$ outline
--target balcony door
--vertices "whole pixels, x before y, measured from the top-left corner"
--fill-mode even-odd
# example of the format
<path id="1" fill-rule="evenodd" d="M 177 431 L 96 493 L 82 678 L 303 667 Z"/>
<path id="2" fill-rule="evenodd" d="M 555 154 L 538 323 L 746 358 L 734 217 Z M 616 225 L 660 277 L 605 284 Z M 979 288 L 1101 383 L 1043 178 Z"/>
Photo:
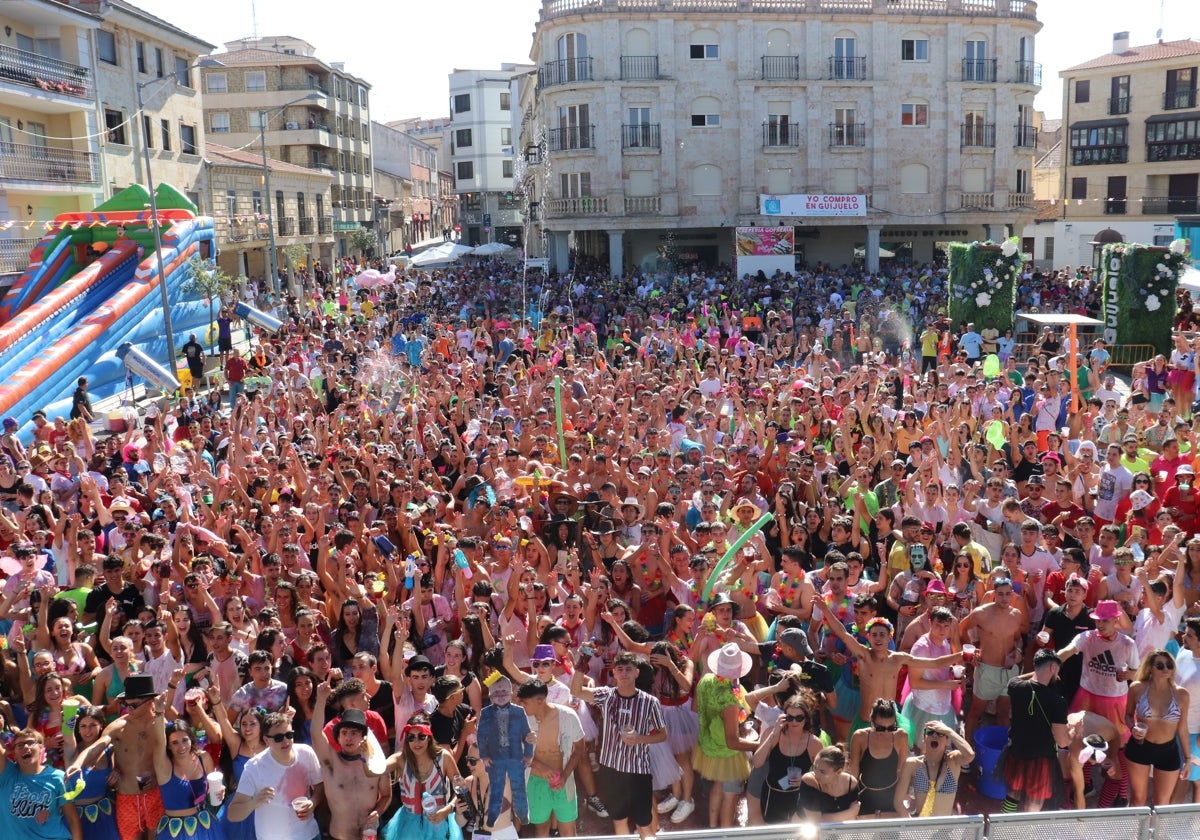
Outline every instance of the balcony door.
<path id="1" fill-rule="evenodd" d="M 567 82 L 575 81 L 586 74 L 580 72 L 582 68 L 583 61 L 588 55 L 587 36 L 580 33 L 569 33 L 560 37 L 557 42 L 557 52 L 560 63 L 560 82 Z"/>
<path id="2" fill-rule="evenodd" d="M 560 149 L 584 149 L 591 148 L 589 108 L 588 103 L 563 107 L 559 108 Z"/>
<path id="3" fill-rule="evenodd" d="M 632 148 L 651 147 L 650 106 L 632 106 L 627 109 L 627 123 L 628 127 L 627 146 Z"/>
<path id="4" fill-rule="evenodd" d="M 855 77 L 855 61 L 857 56 L 856 43 L 856 37 L 837 37 L 834 42 L 834 79 L 851 79 Z"/>
<path id="5" fill-rule="evenodd" d="M 983 40 L 966 40 L 965 45 L 965 54 L 966 64 L 964 76 L 966 81 L 983 82 L 989 81 L 987 70 L 987 42 Z"/>
<path id="6" fill-rule="evenodd" d="M 1192 214 L 1197 212 L 1198 201 L 1197 197 L 1200 193 L 1200 175 L 1193 173 L 1170 175 L 1168 181 L 1168 214 Z"/>

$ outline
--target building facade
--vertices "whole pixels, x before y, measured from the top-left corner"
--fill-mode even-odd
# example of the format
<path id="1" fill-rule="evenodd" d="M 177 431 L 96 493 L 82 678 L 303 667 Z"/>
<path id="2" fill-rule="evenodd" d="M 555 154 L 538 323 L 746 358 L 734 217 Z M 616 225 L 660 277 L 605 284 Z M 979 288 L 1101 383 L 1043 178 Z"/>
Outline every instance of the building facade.
<path id="1" fill-rule="evenodd" d="M 225 66 L 203 68 L 205 123 L 212 138 L 235 149 L 265 142 L 268 157 L 332 175 L 329 203 L 316 204 L 310 196 L 295 218 L 313 220 L 311 231 L 299 234 L 315 238 L 323 225 L 329 225 L 335 237 L 337 257 L 351 253 L 348 237 L 355 228 L 372 228 L 374 202 L 369 83 L 346 72 L 342 64 L 318 60 L 313 45 L 296 38 L 278 36 L 227 42 L 224 51 L 212 57 Z"/>
<path id="2" fill-rule="evenodd" d="M 541 243 L 530 242 L 562 270 L 572 251 L 607 260 L 611 271 L 668 269 L 683 263 L 731 263 L 736 226 L 782 225 L 796 228 L 797 259 L 849 263 L 858 249 L 874 268 L 882 248 L 919 263 L 932 259 L 937 243 L 1001 236 L 1032 218 L 1032 166 L 1036 143 L 1032 104 L 1042 80 L 1033 45 L 1040 26 L 1032 0 L 848 0 L 754 0 L 708 3 L 655 0 L 627 3 L 544 0 L 532 51 L 538 73 L 523 79 L 521 130 L 521 186 Z"/>
<path id="3" fill-rule="evenodd" d="M 533 73 L 533 66 L 505 63 L 499 71 L 455 70 L 449 75 L 451 148 L 450 161 L 455 193 L 459 198 L 462 242 L 469 245 L 499 242 L 516 247 L 524 242 L 523 206 L 514 181 L 515 153 L 514 139 L 520 128 L 513 120 L 514 80 Z"/>
<path id="4" fill-rule="evenodd" d="M 0 278 L 12 279 L 28 266 L 30 251 L 45 232 L 44 224 L 59 213 L 90 209 L 103 197 L 103 177 L 96 103 L 96 78 L 92 52 L 92 35 L 101 23 L 98 16 L 46 0 L 30 0 L 26 2 L 0 4 Z"/>
<path id="5" fill-rule="evenodd" d="M 377 209 L 377 229 L 386 254 L 391 254 L 404 248 L 440 235 L 443 228 L 440 222 L 440 200 L 437 176 L 437 148 L 402 130 L 378 123 L 372 126 L 375 190 Z"/>
<path id="6" fill-rule="evenodd" d="M 1053 225 L 1041 224 L 1029 235 L 1037 240 L 1035 255 L 1044 255 L 1048 247 L 1057 264 L 1092 264 L 1097 240 L 1166 244 L 1173 238 L 1176 215 L 1200 213 L 1200 112 L 1197 108 L 1197 82 L 1200 65 L 1200 40 L 1185 40 L 1130 47 L 1128 32 L 1115 33 L 1111 52 L 1063 71 L 1063 116 L 1059 203 Z"/>
<path id="7" fill-rule="evenodd" d="M 304 265 L 316 260 L 330 266 L 334 252 L 335 242 L 330 219 L 301 215 L 314 212 L 317 205 L 330 206 L 333 177 L 330 173 L 267 158 L 271 191 L 283 196 L 282 204 L 268 198 L 264 185 L 262 158 L 250 150 L 238 150 L 210 142 L 206 149 L 206 161 L 201 182 L 201 212 L 213 216 L 218 253 L 218 265 L 231 276 L 263 281 L 269 273 L 267 258 L 273 224 L 277 266 L 285 270 L 298 267 L 290 264 L 284 249 L 293 245 L 301 245 L 305 252 Z"/>
<path id="8" fill-rule="evenodd" d="M 98 5 L 84 0 L 82 7 L 100 5 L 102 21 L 94 35 L 100 116 L 105 131 L 101 148 L 106 179 L 106 198 L 134 183 L 168 183 L 196 202 L 202 167 L 205 135 L 197 63 L 215 47 L 123 0 L 106 0 Z M 148 148 L 150 161 L 149 178 L 146 169 L 144 148 Z M 142 109 L 137 105 L 140 88 Z"/>

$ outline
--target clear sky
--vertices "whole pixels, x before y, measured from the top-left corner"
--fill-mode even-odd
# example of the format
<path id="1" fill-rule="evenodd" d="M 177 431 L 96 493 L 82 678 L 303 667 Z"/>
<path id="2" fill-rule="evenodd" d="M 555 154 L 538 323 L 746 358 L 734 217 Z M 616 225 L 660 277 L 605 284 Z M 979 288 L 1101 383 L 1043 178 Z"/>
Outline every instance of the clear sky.
<path id="1" fill-rule="evenodd" d="M 373 84 L 372 117 L 381 122 L 404 117 L 436 117 L 448 115 L 447 75 L 453 68 L 496 69 L 503 62 L 526 62 L 542 0 L 403 0 L 394 4 L 373 0 L 206 0 L 185 3 L 178 0 L 130 0 L 137 5 L 220 47 L 225 42 L 252 35 L 291 35 L 313 43 L 322 61 L 344 61 L 347 70 Z M 1161 6 L 1165 41 L 1200 36 L 1199 0 L 1040 0 L 1039 17 L 1045 25 L 1036 42 L 1036 57 L 1044 66 L 1043 89 L 1035 104 L 1050 117 L 1061 116 L 1061 87 L 1058 71 L 1110 51 L 1114 31 L 1130 30 L 1132 45 L 1152 43 L 1159 27 Z"/>

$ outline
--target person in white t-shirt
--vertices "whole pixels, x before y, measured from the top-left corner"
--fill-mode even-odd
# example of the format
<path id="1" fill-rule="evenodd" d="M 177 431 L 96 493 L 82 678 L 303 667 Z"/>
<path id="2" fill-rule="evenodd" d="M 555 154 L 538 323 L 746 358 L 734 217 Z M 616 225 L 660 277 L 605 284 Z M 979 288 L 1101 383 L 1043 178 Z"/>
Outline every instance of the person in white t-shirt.
<path id="1" fill-rule="evenodd" d="M 1182 540 L 1183 532 L 1177 531 L 1164 548 L 1163 555 L 1173 551 L 1178 555 L 1171 592 L 1163 579 L 1146 582 L 1145 566 L 1140 567 L 1136 573 L 1145 585 L 1143 596 L 1145 605 L 1137 614 L 1133 621 L 1134 636 L 1139 656 L 1143 658 L 1153 650 L 1164 649 L 1174 634 L 1187 606 L 1185 585 L 1187 575 L 1185 555 L 1177 550 Z"/>
<path id="2" fill-rule="evenodd" d="M 291 720 L 281 712 L 268 715 L 263 725 L 268 749 L 250 759 L 246 764 L 239 781 L 237 792 L 228 810 L 229 820 L 239 823 L 253 815 L 257 840 L 313 840 L 321 835 L 313 813 L 324 798 L 323 781 L 319 759 L 311 746 L 294 744 L 295 734 Z"/>

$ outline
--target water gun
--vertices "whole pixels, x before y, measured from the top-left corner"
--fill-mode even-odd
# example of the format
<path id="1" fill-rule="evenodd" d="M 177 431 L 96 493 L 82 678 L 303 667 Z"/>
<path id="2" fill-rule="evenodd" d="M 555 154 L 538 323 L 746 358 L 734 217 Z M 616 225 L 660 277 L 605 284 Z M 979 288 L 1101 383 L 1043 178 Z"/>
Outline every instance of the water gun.
<path id="1" fill-rule="evenodd" d="M 473 571 L 468 562 L 462 549 L 455 549 L 454 558 L 455 563 L 462 572 L 465 579 L 470 580 L 473 578 Z"/>
<path id="2" fill-rule="evenodd" d="M 410 554 L 406 556 L 405 567 L 405 587 L 410 590 L 413 588 L 415 573 L 416 575 L 416 554 Z"/>

